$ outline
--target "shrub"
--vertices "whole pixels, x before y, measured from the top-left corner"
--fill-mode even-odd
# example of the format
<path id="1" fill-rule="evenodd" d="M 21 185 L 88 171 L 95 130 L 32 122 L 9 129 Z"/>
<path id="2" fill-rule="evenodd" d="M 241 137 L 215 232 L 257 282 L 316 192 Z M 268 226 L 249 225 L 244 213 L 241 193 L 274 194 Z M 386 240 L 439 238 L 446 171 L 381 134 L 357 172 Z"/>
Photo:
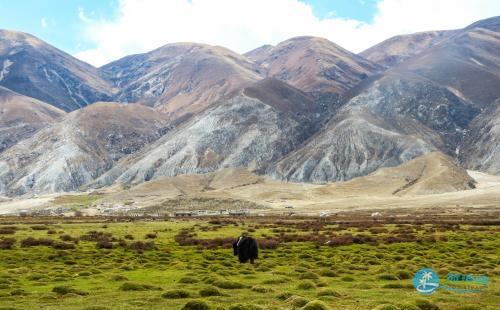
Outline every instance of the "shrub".
<path id="1" fill-rule="evenodd" d="M 155 233 L 149 233 L 145 235 L 145 238 L 148 239 L 153 239 L 157 238 L 157 234 Z"/>
<path id="2" fill-rule="evenodd" d="M 261 286 L 258 285 L 254 286 L 250 289 L 253 291 L 261 293 L 267 293 L 273 291 L 269 288 L 268 288 Z"/>
<path id="3" fill-rule="evenodd" d="M 325 269 L 327 270 L 322 270 L 320 273 L 321 276 L 326 277 L 336 277 L 338 276 L 337 273 L 336 273 L 332 270 Z"/>
<path id="4" fill-rule="evenodd" d="M 125 282 L 120 286 L 120 290 L 125 291 L 140 291 L 157 290 L 161 290 L 161 288 L 147 284 L 143 284 L 132 282 Z"/>
<path id="5" fill-rule="evenodd" d="M 378 279 L 381 280 L 399 280 L 399 279 L 396 275 L 390 274 L 382 274 L 378 276 Z"/>
<path id="6" fill-rule="evenodd" d="M 315 273 L 308 271 L 306 272 L 305 272 L 301 274 L 300 273 L 299 279 L 318 279 L 319 277 Z"/>
<path id="7" fill-rule="evenodd" d="M 73 242 L 77 243 L 78 242 L 78 238 L 75 238 L 67 234 L 65 234 L 58 237 L 63 241 L 68 242 Z"/>
<path id="8" fill-rule="evenodd" d="M 16 289 L 12 291 L 11 290 L 10 295 L 15 296 L 21 296 L 29 294 L 24 290 L 22 289 Z"/>
<path id="9" fill-rule="evenodd" d="M 240 289 L 245 288 L 245 285 L 241 284 L 241 283 L 225 280 L 217 280 L 212 283 L 212 284 L 217 287 L 225 289 Z"/>
<path id="10" fill-rule="evenodd" d="M 42 246 L 52 246 L 54 242 L 55 241 L 51 239 L 39 238 L 41 239 L 36 239 L 32 237 L 29 237 L 22 240 L 21 241 L 21 246 L 23 247 Z"/>
<path id="11" fill-rule="evenodd" d="M 0 249 L 12 249 L 14 247 L 16 240 L 13 238 L 3 238 L 1 239 L 0 240 Z"/>
<path id="12" fill-rule="evenodd" d="M 309 301 L 307 299 L 300 296 L 297 296 L 293 295 L 286 300 L 286 303 L 296 308 L 305 306 Z"/>
<path id="13" fill-rule="evenodd" d="M 300 309 L 305 310 L 329 310 L 330 308 L 322 302 L 318 300 L 315 300 L 308 303 L 302 308 Z"/>
<path id="14" fill-rule="evenodd" d="M 279 294 L 275 297 L 280 300 L 285 300 L 291 297 L 293 295 L 289 292 L 283 292 Z"/>
<path id="15" fill-rule="evenodd" d="M 182 278 L 178 281 L 179 283 L 188 284 L 198 283 L 199 281 L 198 279 L 191 277 L 184 277 Z"/>
<path id="16" fill-rule="evenodd" d="M 55 249 L 66 250 L 71 249 L 75 249 L 76 247 L 74 243 L 60 242 L 55 242 L 52 247 Z"/>
<path id="17" fill-rule="evenodd" d="M 317 286 L 311 281 L 307 280 L 300 283 L 299 282 L 298 289 L 305 290 L 309 290 L 314 288 Z"/>
<path id="18" fill-rule="evenodd" d="M 125 239 L 130 240 L 134 240 L 134 237 L 132 235 L 128 234 L 124 236 Z"/>
<path id="19" fill-rule="evenodd" d="M 111 242 L 107 239 L 101 239 L 96 242 L 96 247 L 99 249 L 112 249 L 114 246 L 112 242 Z"/>
<path id="20" fill-rule="evenodd" d="M 162 295 L 163 298 L 170 299 L 176 299 L 189 298 L 191 295 L 188 291 L 184 290 L 176 289 L 178 290 L 172 290 L 168 291 L 163 294 Z"/>
<path id="21" fill-rule="evenodd" d="M 420 299 L 415 302 L 416 306 L 421 310 L 439 310 L 439 307 L 428 300 Z"/>
<path id="22" fill-rule="evenodd" d="M 208 276 L 204 278 L 203 277 L 202 281 L 207 284 L 211 284 L 217 280 L 216 278 L 211 276 Z"/>
<path id="23" fill-rule="evenodd" d="M 59 294 L 59 295 L 74 294 L 83 296 L 88 295 L 88 293 L 84 291 L 79 290 L 68 286 L 55 286 L 54 288 L 53 286 L 52 292 Z"/>
<path id="24" fill-rule="evenodd" d="M 322 289 L 322 290 L 317 293 L 317 294 L 319 297 L 324 296 L 330 296 L 337 297 L 341 297 L 341 294 L 331 289 Z"/>
<path id="25" fill-rule="evenodd" d="M 205 301 L 188 301 L 190 302 L 186 303 L 182 309 L 183 310 L 206 310 L 211 309 Z"/>
<path id="26" fill-rule="evenodd" d="M 153 241 L 145 242 L 139 241 L 135 241 L 137 242 L 133 242 L 129 245 L 129 249 L 134 250 L 138 252 L 142 252 L 147 250 L 151 250 L 155 249 L 155 245 Z"/>
<path id="27" fill-rule="evenodd" d="M 262 249 L 274 249 L 278 248 L 279 244 L 279 241 L 275 239 L 259 239 L 258 242 L 259 247 Z"/>
<path id="28" fill-rule="evenodd" d="M 127 281 L 128 279 L 128 278 L 122 275 L 115 275 L 111 277 L 111 280 L 116 281 Z"/>
<path id="29" fill-rule="evenodd" d="M 285 283 L 289 281 L 289 279 L 281 277 L 282 278 L 275 278 L 266 280 L 261 283 L 265 284 L 280 284 Z"/>
<path id="30" fill-rule="evenodd" d="M 17 228 L 18 227 L 12 226 L 5 226 L 0 228 L 0 234 L 14 234 L 16 232 Z"/>
<path id="31" fill-rule="evenodd" d="M 91 241 L 96 242 L 100 240 L 112 240 L 112 233 L 94 231 L 90 231 L 79 238 L 82 240 L 87 241 Z"/>
<path id="32" fill-rule="evenodd" d="M 199 292 L 200 296 L 205 297 L 216 296 L 220 296 L 222 295 L 220 291 L 215 287 L 211 286 L 207 286 L 209 287 L 202 288 Z"/>
<path id="33" fill-rule="evenodd" d="M 411 274 L 407 271 L 403 270 L 399 270 L 396 274 L 399 279 L 409 279 L 411 278 Z"/>
<path id="34" fill-rule="evenodd" d="M 36 226 L 31 226 L 31 229 L 34 230 L 47 230 L 48 228 L 47 226 L 41 225 L 34 225 Z"/>
<path id="35" fill-rule="evenodd" d="M 341 278 L 342 281 L 347 282 L 353 282 L 354 280 L 355 279 L 349 276 L 345 276 Z"/>
<path id="36" fill-rule="evenodd" d="M 26 278 L 29 280 L 30 280 L 34 281 L 46 278 L 46 276 L 42 274 L 32 274 Z"/>

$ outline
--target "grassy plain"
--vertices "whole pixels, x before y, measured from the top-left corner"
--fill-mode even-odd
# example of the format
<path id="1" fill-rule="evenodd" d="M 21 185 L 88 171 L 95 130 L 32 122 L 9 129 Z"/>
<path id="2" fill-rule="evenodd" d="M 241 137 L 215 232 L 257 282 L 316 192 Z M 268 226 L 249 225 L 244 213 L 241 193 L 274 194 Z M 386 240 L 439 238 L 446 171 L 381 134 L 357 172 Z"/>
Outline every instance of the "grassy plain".
<path id="1" fill-rule="evenodd" d="M 197 220 L 165 220 L 159 221 L 92 218 L 57 219 L 17 218 L 0 218 L 0 309 L 272 309 L 417 309 L 424 310 L 441 309 L 452 310 L 495 309 L 500 303 L 500 254 L 500 226 L 488 222 L 456 223 L 437 220 L 433 222 L 372 220 L 357 221 L 309 218 L 229 218 Z M 491 281 L 489 287 L 481 293 L 461 294 L 440 289 L 430 296 L 419 295 L 412 286 L 411 279 L 416 271 L 422 267 L 434 268 L 443 279 L 450 272 L 488 275 Z M 230 240 L 243 231 L 249 231 L 262 244 L 257 265 L 239 264 L 228 247 Z"/>

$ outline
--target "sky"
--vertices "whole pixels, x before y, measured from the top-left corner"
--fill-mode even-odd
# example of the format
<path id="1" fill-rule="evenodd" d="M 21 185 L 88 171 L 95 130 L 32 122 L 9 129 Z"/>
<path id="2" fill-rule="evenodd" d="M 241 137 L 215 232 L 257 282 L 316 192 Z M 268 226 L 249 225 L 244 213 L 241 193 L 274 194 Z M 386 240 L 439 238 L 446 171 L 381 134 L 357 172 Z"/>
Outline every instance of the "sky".
<path id="1" fill-rule="evenodd" d="M 276 44 L 291 37 L 305 35 L 324 37 L 353 52 L 357 53 L 392 36 L 422 31 L 462 28 L 477 20 L 500 15 L 500 0 L 14 0 L 0 0 L 0 28 L 28 32 L 86 62 L 99 66 L 127 55 L 146 52 L 168 43 L 181 42 L 193 42 L 224 46 L 242 53 L 265 44 Z"/>

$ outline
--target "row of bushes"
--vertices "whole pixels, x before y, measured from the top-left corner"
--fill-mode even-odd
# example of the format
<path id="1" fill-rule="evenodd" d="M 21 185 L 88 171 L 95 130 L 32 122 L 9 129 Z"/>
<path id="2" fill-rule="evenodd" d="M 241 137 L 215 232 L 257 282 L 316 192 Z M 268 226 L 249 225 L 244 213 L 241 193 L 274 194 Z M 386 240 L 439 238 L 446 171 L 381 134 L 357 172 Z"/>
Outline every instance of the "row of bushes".
<path id="1" fill-rule="evenodd" d="M 117 246 L 141 252 L 148 250 L 152 250 L 156 248 L 154 241 L 139 241 L 128 243 L 123 239 L 118 240 L 107 233 L 90 232 L 80 238 L 72 237 L 69 235 L 62 235 L 59 237 L 61 241 L 48 238 L 38 238 L 28 237 L 20 241 L 20 247 L 28 247 L 47 246 L 55 249 L 66 250 L 75 249 L 80 239 L 88 241 L 96 241 L 96 247 L 100 249 L 111 249 Z M 12 238 L 0 238 L 0 249 L 13 249 L 16 243 L 16 239 Z"/>
<path id="2" fill-rule="evenodd" d="M 353 235 L 349 233 L 338 235 L 328 235 L 316 233 L 308 234 L 287 234 L 281 233 L 276 236 L 270 236 L 257 240 L 260 248 L 265 249 L 276 249 L 281 243 L 298 242 L 312 242 L 319 245 L 332 246 L 339 246 L 355 244 L 362 244 L 377 245 L 381 243 L 389 244 L 393 243 L 416 242 L 435 242 L 439 240 L 446 241 L 446 236 L 437 237 L 433 235 L 418 238 L 415 234 L 407 232 L 388 236 L 380 236 L 380 237 L 364 234 Z M 186 230 L 181 230 L 175 237 L 175 241 L 182 246 L 197 246 L 204 249 L 227 248 L 231 248 L 235 238 L 225 237 L 206 239 L 198 238 L 196 234 Z"/>

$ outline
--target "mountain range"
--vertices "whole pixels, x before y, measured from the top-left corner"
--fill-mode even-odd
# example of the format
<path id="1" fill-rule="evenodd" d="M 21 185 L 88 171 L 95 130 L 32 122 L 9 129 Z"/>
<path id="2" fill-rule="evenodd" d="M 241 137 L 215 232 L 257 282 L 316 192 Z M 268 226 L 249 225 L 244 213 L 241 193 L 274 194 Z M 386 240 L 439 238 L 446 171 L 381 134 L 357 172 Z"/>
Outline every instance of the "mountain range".
<path id="1" fill-rule="evenodd" d="M 311 37 L 295 37 L 273 46 L 266 45 L 241 55 L 224 47 L 193 43 L 169 44 L 147 53 L 127 56 L 97 69 L 28 34 L 0 29 L 0 196 L 16 196 L 87 190 L 119 183 L 134 184 L 185 174 L 205 174 L 232 168 L 244 168 L 254 173 L 289 182 L 327 183 L 392 171 L 379 169 L 403 165 L 418 157 L 442 153 L 461 179 L 466 180 L 466 168 L 500 175 L 500 16 L 472 23 L 463 29 L 426 32 L 393 37 L 358 54 L 353 53 L 323 38 Z M 474 183 L 465 180 L 462 188 L 472 188 Z"/>

